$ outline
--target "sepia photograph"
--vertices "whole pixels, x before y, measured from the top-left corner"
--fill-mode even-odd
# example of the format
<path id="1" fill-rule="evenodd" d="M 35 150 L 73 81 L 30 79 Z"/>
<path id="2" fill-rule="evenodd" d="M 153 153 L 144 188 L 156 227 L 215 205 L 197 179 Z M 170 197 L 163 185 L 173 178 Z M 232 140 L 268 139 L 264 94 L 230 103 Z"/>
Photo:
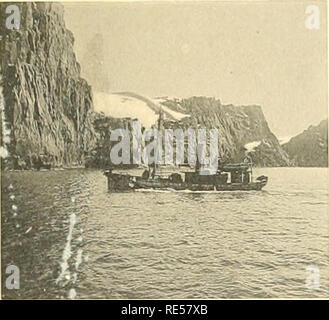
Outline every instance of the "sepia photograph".
<path id="1" fill-rule="evenodd" d="M 1 300 L 123 300 L 127 302 L 120 312 L 122 316 L 134 315 L 146 318 L 174 315 L 207 315 L 207 304 L 190 304 L 191 308 L 184 307 L 189 300 L 329 299 L 328 50 L 327 0 L 166 1 L 86 1 L 0 2 L 1 219 Z M 168 300 L 165 309 L 128 304 L 130 300 L 163 300 Z M 170 305 L 170 300 L 183 300 L 178 309 Z"/>

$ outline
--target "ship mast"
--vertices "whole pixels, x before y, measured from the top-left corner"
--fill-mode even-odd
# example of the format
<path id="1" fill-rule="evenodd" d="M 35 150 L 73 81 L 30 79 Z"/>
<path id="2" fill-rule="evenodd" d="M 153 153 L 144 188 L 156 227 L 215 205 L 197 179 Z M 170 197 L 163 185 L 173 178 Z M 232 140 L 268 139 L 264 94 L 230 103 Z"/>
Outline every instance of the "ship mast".
<path id="1" fill-rule="evenodd" d="M 158 131 L 160 131 L 163 124 L 163 110 L 161 105 L 160 108 L 158 120 L 158 124 L 157 122 L 158 126 Z"/>
<path id="2" fill-rule="evenodd" d="M 163 115 L 164 115 L 162 107 L 160 105 L 159 115 L 157 123 L 157 127 L 158 133 L 160 133 L 162 129 L 163 123 Z M 156 153 L 154 158 L 153 171 L 153 177 L 154 177 L 157 171 L 158 167 L 158 154 L 159 156 L 158 149 L 157 149 L 159 146 L 157 143 L 157 147 L 154 152 Z M 155 137 L 156 141 L 157 141 L 159 137 L 158 134 Z"/>

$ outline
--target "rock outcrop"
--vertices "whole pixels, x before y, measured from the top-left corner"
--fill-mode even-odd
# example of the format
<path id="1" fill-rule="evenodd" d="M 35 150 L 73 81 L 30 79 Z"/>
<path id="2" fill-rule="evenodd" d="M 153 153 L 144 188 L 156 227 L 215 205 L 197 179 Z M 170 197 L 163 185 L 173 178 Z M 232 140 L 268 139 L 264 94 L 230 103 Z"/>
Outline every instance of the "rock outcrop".
<path id="1" fill-rule="evenodd" d="M 289 157 L 280 145 L 276 137 L 270 130 L 260 106 L 255 105 L 247 106 L 222 105 L 220 100 L 214 98 L 200 97 L 193 97 L 186 99 L 161 99 L 161 103 L 175 111 L 190 115 L 190 117 L 185 118 L 173 126 L 193 127 L 197 127 L 210 129 L 215 127 L 219 132 L 219 149 L 220 157 L 223 162 L 238 162 L 242 160 L 245 154 L 249 152 L 255 164 L 259 166 L 290 166 Z M 252 149 L 248 148 L 248 144 L 253 145 Z"/>
<path id="2" fill-rule="evenodd" d="M 292 138 L 286 143 L 282 145 L 283 149 L 287 152 L 290 157 L 292 161 L 294 166 L 309 167 L 328 167 L 328 119 L 321 121 L 319 125 L 315 126 L 311 125 L 307 130 L 305 130 L 300 134 Z"/>
<path id="3" fill-rule="evenodd" d="M 127 130 L 130 134 L 130 148 L 128 151 L 130 160 L 132 157 L 132 134 L 133 130 L 132 128 L 134 119 L 130 118 L 118 118 L 108 117 L 101 113 L 93 113 L 93 127 L 95 131 L 97 138 L 94 147 L 85 159 L 85 167 L 90 168 L 106 168 L 110 167 L 131 168 L 136 166 L 131 163 L 129 164 L 122 164 L 118 165 L 112 163 L 110 154 L 112 147 L 118 142 L 110 140 L 111 132 L 116 129 Z"/>
<path id="4" fill-rule="evenodd" d="M 241 162 L 247 153 L 251 156 L 255 164 L 259 166 L 290 166 L 290 161 L 285 151 L 283 150 L 275 136 L 270 130 L 260 106 L 244 106 L 222 105 L 220 101 L 213 98 L 201 97 L 194 97 L 187 99 L 168 99 L 158 98 L 152 99 L 152 104 L 150 104 L 150 99 L 131 93 L 128 95 L 140 100 L 134 102 L 137 108 L 145 108 L 149 107 L 158 113 L 162 104 L 164 119 L 163 127 L 167 129 L 181 129 L 185 130 L 189 128 L 198 129 L 198 128 L 213 129 L 218 129 L 219 135 L 219 157 L 222 162 Z M 131 112 L 132 105 L 130 99 L 123 99 L 120 105 L 121 109 L 125 109 L 125 117 L 111 117 L 110 112 L 105 115 L 99 115 L 95 117 L 94 126 L 98 136 L 97 144 L 95 148 L 88 159 L 88 166 L 93 166 L 100 167 L 112 165 L 110 159 L 110 150 L 114 143 L 109 139 L 111 130 L 119 128 L 126 129 L 131 133 L 132 122 L 135 118 L 136 112 Z M 104 111 L 106 105 L 100 108 L 95 104 L 95 109 Z M 185 150 L 185 160 L 187 163 L 187 144 Z M 151 117 L 155 123 L 158 116 L 155 114 L 154 119 Z M 129 109 L 131 113 L 131 117 L 129 117 Z M 179 117 L 174 117 L 174 115 L 179 115 Z"/>
<path id="5" fill-rule="evenodd" d="M 80 77 L 80 66 L 76 59 L 73 48 L 74 41 L 73 34 L 65 28 L 63 5 L 56 3 L 16 3 L 20 10 L 21 21 L 19 30 L 9 30 L 2 22 L 0 31 L 1 39 L 1 52 L 2 98 L 4 98 L 4 111 L 7 129 L 11 131 L 7 143 L 8 156 L 4 161 L 5 167 L 22 169 L 39 166 L 44 162 L 52 166 L 70 166 L 83 164 L 85 156 L 93 146 L 95 138 L 90 115 L 92 111 L 92 97 L 91 88 L 85 80 Z M 7 15 L 4 9 L 11 3 L 1 3 L 1 21 L 5 21 Z"/>

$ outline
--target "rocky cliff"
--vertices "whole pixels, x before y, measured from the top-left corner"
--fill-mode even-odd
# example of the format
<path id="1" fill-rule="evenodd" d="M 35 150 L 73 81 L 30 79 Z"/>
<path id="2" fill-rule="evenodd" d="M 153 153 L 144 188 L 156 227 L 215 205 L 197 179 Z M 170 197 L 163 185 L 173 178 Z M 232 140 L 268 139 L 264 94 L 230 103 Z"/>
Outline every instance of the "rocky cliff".
<path id="1" fill-rule="evenodd" d="M 220 100 L 214 98 L 200 97 L 192 97 L 187 99 L 164 99 L 160 100 L 162 104 L 177 112 L 191 115 L 181 120 L 178 124 L 173 126 L 212 128 L 217 128 L 219 132 L 219 151 L 221 160 L 225 162 L 232 161 L 237 162 L 241 161 L 246 153 L 249 153 L 257 166 L 289 166 L 290 162 L 287 154 L 281 147 L 276 137 L 270 130 L 261 108 L 262 107 L 256 105 L 246 106 L 223 105 Z"/>
<path id="2" fill-rule="evenodd" d="M 114 142 L 110 141 L 109 136 L 111 129 L 120 128 L 132 128 L 132 123 L 139 111 L 143 110 L 143 114 L 137 117 L 145 126 L 150 125 L 150 121 L 156 122 L 161 105 L 164 113 L 164 128 L 177 129 L 197 128 L 218 129 L 219 135 L 219 155 L 222 162 L 241 162 L 247 153 L 251 156 L 255 164 L 259 166 L 290 166 L 289 157 L 280 145 L 276 137 L 270 130 L 260 106 L 244 106 L 222 105 L 219 99 L 203 97 L 193 97 L 186 99 L 176 99 L 158 98 L 152 99 L 131 93 L 122 93 L 116 97 L 103 94 L 101 99 L 95 99 L 95 110 L 101 110 L 105 115 L 95 117 L 94 126 L 99 138 L 96 146 L 89 158 L 88 165 L 100 167 L 105 164 L 110 166 L 109 151 Z M 112 108 L 118 108 L 122 110 L 120 114 Z M 186 145 L 185 159 L 187 162 L 187 147 Z"/>
<path id="3" fill-rule="evenodd" d="M 10 3 L 1 3 L 1 56 L 2 96 L 4 100 L 4 115 L 6 128 L 10 132 L 7 141 L 7 148 L 9 155 L 4 161 L 5 167 L 24 168 L 38 166 L 44 162 L 54 166 L 69 166 L 83 164 L 85 156 L 93 145 L 95 138 L 90 115 L 92 111 L 92 98 L 91 89 L 87 82 L 80 77 L 80 66 L 76 59 L 73 48 L 74 41 L 73 34 L 65 28 L 63 6 L 57 3 L 16 3 L 20 10 L 21 21 L 19 30 L 11 30 L 6 28 L 4 22 L 7 15 L 4 10 Z"/>
<path id="4" fill-rule="evenodd" d="M 289 155 L 292 161 L 294 166 L 315 167 L 328 167 L 328 119 L 321 121 L 319 125 L 315 126 L 311 126 L 306 130 L 300 134 L 290 139 L 287 143 L 283 144 L 283 148 Z"/>
<path id="5" fill-rule="evenodd" d="M 107 98 L 102 95 L 100 100 L 102 105 L 99 109 L 105 113 L 106 117 L 94 114 L 91 87 L 80 77 L 80 66 L 77 61 L 73 49 L 74 39 L 72 33 L 66 29 L 63 16 L 63 6 L 55 3 L 17 3 L 20 9 L 21 21 L 19 30 L 10 30 L 5 28 L 5 24 L 1 23 L 1 81 L 2 89 L 0 102 L 4 102 L 2 117 L 5 123 L 4 130 L 5 136 L 3 140 L 9 153 L 4 161 L 5 167 L 20 169 L 39 167 L 84 165 L 102 167 L 109 165 L 109 151 L 112 143 L 109 139 L 109 131 L 115 128 L 130 128 L 133 119 L 146 117 L 146 123 L 157 118 L 157 114 L 161 105 L 167 117 L 165 124 L 166 128 L 217 128 L 220 134 L 219 141 L 220 157 L 222 161 L 241 161 L 247 150 L 257 166 L 286 166 L 290 164 L 288 157 L 269 128 L 260 106 L 244 106 L 222 105 L 218 99 L 203 97 L 194 97 L 187 99 L 152 99 L 130 93 L 123 93 Z M 10 3 L 1 4 L 1 22 L 5 21 L 7 15 L 4 10 Z M 114 113 L 122 116 L 115 117 Z M 95 102 L 94 107 L 98 110 Z"/>

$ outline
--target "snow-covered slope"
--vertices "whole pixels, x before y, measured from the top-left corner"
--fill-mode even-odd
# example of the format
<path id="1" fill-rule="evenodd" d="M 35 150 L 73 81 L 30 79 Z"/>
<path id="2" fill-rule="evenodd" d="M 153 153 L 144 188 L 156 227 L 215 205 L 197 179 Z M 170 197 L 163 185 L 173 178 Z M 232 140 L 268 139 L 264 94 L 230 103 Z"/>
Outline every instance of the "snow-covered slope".
<path id="1" fill-rule="evenodd" d="M 156 123 L 160 109 L 162 108 L 165 118 L 178 121 L 185 117 L 190 116 L 172 110 L 166 106 L 162 106 L 159 101 L 151 99 L 150 98 L 133 93 L 128 92 L 118 93 L 114 93 L 94 92 L 94 110 L 99 113 L 102 112 L 106 116 L 110 116 L 116 118 L 124 118 L 139 119 L 146 128 L 149 128 Z"/>

